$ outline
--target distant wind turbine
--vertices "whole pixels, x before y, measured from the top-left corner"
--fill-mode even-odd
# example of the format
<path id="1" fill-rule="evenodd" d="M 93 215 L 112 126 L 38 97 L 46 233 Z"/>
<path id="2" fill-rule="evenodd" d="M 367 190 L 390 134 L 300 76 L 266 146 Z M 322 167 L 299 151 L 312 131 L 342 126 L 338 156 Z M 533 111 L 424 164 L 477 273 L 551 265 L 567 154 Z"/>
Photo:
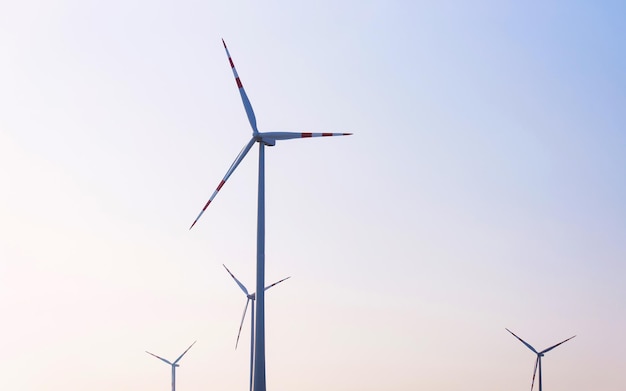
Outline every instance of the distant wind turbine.
<path id="1" fill-rule="evenodd" d="M 181 359 L 197 341 L 194 341 L 173 363 L 161 357 L 147 351 L 145 352 L 157 358 L 170 365 L 172 369 L 171 376 L 171 387 L 172 391 L 175 391 L 175 377 L 176 367 L 179 367 L 178 363 Z"/>
<path id="2" fill-rule="evenodd" d="M 532 391 L 534 384 L 535 376 L 538 369 L 539 373 L 539 391 L 542 391 L 542 372 L 541 359 L 544 355 L 546 353 L 560 345 L 575 337 L 575 335 L 548 348 L 538 352 L 535 348 L 528 343 L 523 340 L 507 328 L 505 329 L 520 341 L 527 347 L 537 355 L 537 357 L 531 385 L 531 391 Z"/>
<path id="3" fill-rule="evenodd" d="M 237 349 L 239 339 L 242 328 L 250 301 L 252 301 L 251 312 L 251 340 L 250 363 L 250 391 L 252 391 L 254 351 L 254 328 L 255 306 L 255 293 L 249 293 L 247 289 L 233 274 L 225 265 L 223 265 L 226 270 L 245 294 L 247 298 L 237 336 L 235 349 Z M 290 278 L 291 277 L 286 277 L 264 288 L 265 291 L 272 287 Z"/>
<path id="4" fill-rule="evenodd" d="M 274 146 L 278 140 L 296 139 L 318 137 L 341 136 L 351 135 L 351 133 L 331 133 L 327 132 L 321 133 L 297 132 L 259 132 L 257 126 L 255 115 L 249 99 L 246 93 L 224 40 L 222 40 L 248 119 L 252 129 L 252 137 L 239 153 L 223 178 L 192 224 L 190 229 L 193 227 L 255 143 L 259 143 L 258 192 L 257 228 L 256 293 L 255 343 L 254 350 L 254 391 L 266 391 L 265 338 L 264 306 L 265 268 L 265 186 L 264 175 L 265 171 L 264 146 Z"/>

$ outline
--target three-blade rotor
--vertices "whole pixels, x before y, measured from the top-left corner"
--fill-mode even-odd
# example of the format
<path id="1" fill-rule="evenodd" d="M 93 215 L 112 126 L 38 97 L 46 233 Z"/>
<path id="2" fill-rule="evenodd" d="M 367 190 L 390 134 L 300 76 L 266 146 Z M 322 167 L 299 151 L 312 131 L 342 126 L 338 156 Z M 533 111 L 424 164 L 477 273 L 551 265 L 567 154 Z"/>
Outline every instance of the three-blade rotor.
<path id="1" fill-rule="evenodd" d="M 540 374 L 539 379 L 540 377 L 540 385 L 539 387 L 541 391 L 541 357 L 546 353 L 575 337 L 575 335 L 554 345 L 541 351 L 537 351 L 535 348 L 515 334 L 507 328 L 505 329 L 520 341 L 532 351 L 537 355 L 536 361 L 531 384 L 531 391 L 533 390 L 536 375 L 538 370 Z"/>
<path id="2" fill-rule="evenodd" d="M 249 99 L 244 88 L 228 49 L 223 39 L 222 41 L 240 94 L 245 111 L 252 129 L 252 137 L 238 155 L 217 187 L 192 224 L 189 229 L 193 227 L 200 218 L 234 171 L 245 157 L 255 142 L 259 142 L 269 146 L 275 145 L 276 141 L 303 138 L 321 137 L 342 136 L 350 135 L 353 133 L 332 133 L 328 132 L 324 133 L 290 132 L 259 132 L 257 126 L 255 114 Z"/>
<path id="3" fill-rule="evenodd" d="M 166 359 L 147 351 L 145 352 L 172 366 L 178 366 L 177 364 L 181 359 L 191 348 L 197 341 L 195 341 L 175 360 L 173 363 Z"/>
<path id="4" fill-rule="evenodd" d="M 244 322 L 247 312 L 248 307 L 250 302 L 251 301 L 255 300 L 255 293 L 250 294 L 247 289 L 234 275 L 223 263 L 223 266 L 229 274 L 234 280 L 240 288 L 243 291 L 247 298 L 242 317 L 239 327 L 237 336 L 235 349 L 237 349 L 239 339 Z M 265 292 L 272 287 L 277 285 L 282 282 L 290 278 L 289 276 L 271 284 L 265 287 Z"/>

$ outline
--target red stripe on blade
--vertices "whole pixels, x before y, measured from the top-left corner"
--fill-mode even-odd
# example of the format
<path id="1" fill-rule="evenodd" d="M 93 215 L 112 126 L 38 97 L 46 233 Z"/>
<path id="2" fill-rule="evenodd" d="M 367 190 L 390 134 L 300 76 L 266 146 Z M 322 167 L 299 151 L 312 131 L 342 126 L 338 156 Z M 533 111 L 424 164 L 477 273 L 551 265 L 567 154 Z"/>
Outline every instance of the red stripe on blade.
<path id="1" fill-rule="evenodd" d="M 233 68 L 235 67 L 233 62 L 231 58 L 229 56 L 229 61 L 232 69 Z"/>
<path id="2" fill-rule="evenodd" d="M 322 133 L 323 138 L 324 137 L 329 136 L 333 136 L 333 133 Z"/>
<path id="3" fill-rule="evenodd" d="M 303 138 L 312 137 L 312 133 L 302 133 L 301 136 Z"/>
<path id="4" fill-rule="evenodd" d="M 218 186 L 217 188 L 217 192 L 218 191 L 222 188 L 225 183 L 225 182 L 223 179 Z"/>
<path id="5" fill-rule="evenodd" d="M 236 81 L 238 88 L 243 88 L 241 81 L 240 80 L 238 76 L 236 79 Z"/>

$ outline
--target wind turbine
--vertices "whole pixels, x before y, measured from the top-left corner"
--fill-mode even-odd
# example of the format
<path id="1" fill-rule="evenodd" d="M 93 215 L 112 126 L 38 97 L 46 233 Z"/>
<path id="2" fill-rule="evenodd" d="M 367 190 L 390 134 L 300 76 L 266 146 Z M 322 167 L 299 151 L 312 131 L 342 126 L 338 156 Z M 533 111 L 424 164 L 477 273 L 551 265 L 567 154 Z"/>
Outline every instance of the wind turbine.
<path id="1" fill-rule="evenodd" d="M 235 349 L 237 349 L 239 339 L 242 328 L 250 301 L 252 301 L 251 312 L 251 339 L 250 362 L 250 390 L 252 391 L 253 382 L 253 370 L 254 348 L 254 328 L 255 306 L 255 293 L 249 293 L 247 289 L 233 274 L 225 265 L 223 265 L 226 270 L 234 280 L 247 297 L 246 303 L 241 321 L 238 332 Z M 291 277 L 286 277 L 264 288 L 265 291 L 272 287 L 290 278 Z"/>
<path id="2" fill-rule="evenodd" d="M 542 376 L 541 359 L 544 355 L 546 353 L 560 345 L 575 337 L 575 335 L 567 339 L 539 352 L 533 347 L 528 343 L 523 340 L 507 328 L 505 329 L 532 351 L 537 355 L 537 357 L 531 385 L 531 391 L 532 391 L 534 384 L 535 377 L 538 368 L 539 374 L 539 391 L 542 391 Z"/>
<path id="3" fill-rule="evenodd" d="M 254 353 L 254 376 L 253 387 L 254 391 L 266 391 L 265 360 L 265 313 L 264 309 L 265 263 L 265 205 L 264 194 L 265 185 L 264 176 L 265 171 L 264 146 L 275 146 L 276 141 L 294 139 L 318 137 L 341 136 L 351 135 L 351 133 L 316 133 L 294 132 L 259 132 L 257 126 L 255 115 L 224 40 L 222 40 L 249 122 L 252 129 L 252 137 L 242 149 L 189 229 L 195 225 L 198 220 L 255 143 L 259 144 L 258 202 L 257 221 L 256 296 L 255 340 Z"/>
<path id="4" fill-rule="evenodd" d="M 173 363 L 161 357 L 147 351 L 145 352 L 157 358 L 170 365 L 172 369 L 171 380 L 172 391 L 175 391 L 175 375 L 176 367 L 179 367 L 178 363 L 181 359 L 197 341 L 194 341 Z"/>

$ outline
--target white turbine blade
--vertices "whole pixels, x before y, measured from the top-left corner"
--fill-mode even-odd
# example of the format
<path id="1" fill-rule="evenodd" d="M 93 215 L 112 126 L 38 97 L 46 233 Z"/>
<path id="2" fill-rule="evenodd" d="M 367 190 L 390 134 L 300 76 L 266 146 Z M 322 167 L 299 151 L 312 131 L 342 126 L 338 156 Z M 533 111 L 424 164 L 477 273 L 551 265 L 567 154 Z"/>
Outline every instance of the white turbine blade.
<path id="1" fill-rule="evenodd" d="M 193 227 L 200 218 L 209 205 L 234 171 L 249 151 L 255 142 L 255 138 L 252 138 L 241 151 L 231 165 L 226 174 L 213 193 L 208 201 L 192 224 L 189 229 L 193 228 Z"/>
<path id="2" fill-rule="evenodd" d="M 516 335 L 511 331 L 507 328 L 505 329 L 510 333 L 525 345 L 531 350 L 535 353 L 538 354 L 538 352 L 529 344 Z"/>
<path id="3" fill-rule="evenodd" d="M 542 351 L 539 353 L 542 354 L 547 353 L 549 351 L 566 342 L 570 340 L 576 336 L 573 336 L 557 344 Z"/>
<path id="4" fill-rule="evenodd" d="M 239 328 L 237 336 L 235 350 L 237 349 L 239 339 L 242 328 L 247 312 L 248 305 L 251 299 L 249 298 L 247 298 L 246 304 L 244 310 L 241 322 Z"/>
<path id="5" fill-rule="evenodd" d="M 353 135 L 350 133 L 329 133 L 331 132 L 323 133 L 318 133 L 296 132 L 264 132 L 258 134 L 262 139 L 275 140 L 283 140 L 303 138 L 320 137 L 345 136 Z"/>
<path id="6" fill-rule="evenodd" d="M 147 351 L 145 352 L 161 360 L 170 365 L 174 365 L 171 362 L 161 357 Z"/>
<path id="7" fill-rule="evenodd" d="M 274 286 L 290 278 L 290 276 L 285 278 L 284 278 L 270 285 L 265 287 L 265 291 Z"/>
<path id="8" fill-rule="evenodd" d="M 227 267 L 223 264 L 223 265 L 226 270 L 235 281 L 237 284 L 248 297 L 248 291 L 244 285 L 233 275 Z"/>
<path id="9" fill-rule="evenodd" d="M 194 341 L 173 363 L 174 365 L 178 363 L 182 357 L 186 354 L 197 341 Z"/>
<path id="10" fill-rule="evenodd" d="M 253 134 L 257 134 L 258 132 L 255 115 L 250 102 L 240 79 L 236 70 L 235 66 L 228 49 L 223 39 L 222 40 L 223 44 L 236 82 L 248 119 L 253 131 Z"/>
<path id="11" fill-rule="evenodd" d="M 538 356 L 537 354 L 537 358 L 534 371 L 533 374 L 531 386 L 531 391 L 533 390 L 534 383 L 540 358 L 539 354 Z"/>

